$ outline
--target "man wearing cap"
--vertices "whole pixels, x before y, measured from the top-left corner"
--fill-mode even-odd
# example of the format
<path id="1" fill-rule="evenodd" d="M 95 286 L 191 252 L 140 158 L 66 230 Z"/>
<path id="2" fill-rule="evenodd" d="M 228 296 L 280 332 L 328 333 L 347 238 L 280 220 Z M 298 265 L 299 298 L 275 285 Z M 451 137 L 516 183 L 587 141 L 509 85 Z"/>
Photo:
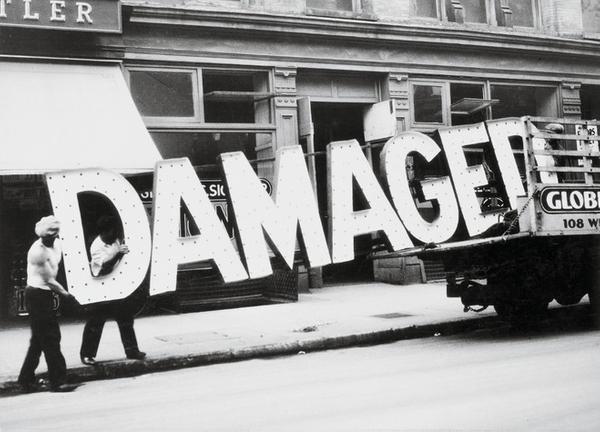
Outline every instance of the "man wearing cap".
<path id="1" fill-rule="evenodd" d="M 27 286 L 25 290 L 26 304 L 30 319 L 31 335 L 30 344 L 18 378 L 18 382 L 26 392 L 37 390 L 35 379 L 35 370 L 38 366 L 41 353 L 43 352 L 47 363 L 50 386 L 50 391 L 59 392 L 72 391 L 76 387 L 66 384 L 66 363 L 60 349 L 61 334 L 56 314 L 53 308 L 53 292 L 69 300 L 74 298 L 56 279 L 57 274 L 62 255 L 60 243 L 57 239 L 60 228 L 60 224 L 55 216 L 47 216 L 40 219 L 35 228 L 35 233 L 39 238 L 33 243 L 28 252 L 27 259 Z"/>

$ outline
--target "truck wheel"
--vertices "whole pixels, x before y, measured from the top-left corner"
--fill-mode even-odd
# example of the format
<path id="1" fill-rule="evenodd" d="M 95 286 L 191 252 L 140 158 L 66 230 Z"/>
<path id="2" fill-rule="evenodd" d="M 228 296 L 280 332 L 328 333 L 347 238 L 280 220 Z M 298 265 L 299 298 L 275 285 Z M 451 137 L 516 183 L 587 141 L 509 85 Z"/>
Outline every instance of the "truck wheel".
<path id="1" fill-rule="evenodd" d="M 548 307 L 548 302 L 544 300 L 531 300 L 522 302 L 508 301 L 500 302 L 494 305 L 494 309 L 495 309 L 500 318 L 512 324 L 518 324 L 531 323 L 539 320 L 544 317 Z"/>

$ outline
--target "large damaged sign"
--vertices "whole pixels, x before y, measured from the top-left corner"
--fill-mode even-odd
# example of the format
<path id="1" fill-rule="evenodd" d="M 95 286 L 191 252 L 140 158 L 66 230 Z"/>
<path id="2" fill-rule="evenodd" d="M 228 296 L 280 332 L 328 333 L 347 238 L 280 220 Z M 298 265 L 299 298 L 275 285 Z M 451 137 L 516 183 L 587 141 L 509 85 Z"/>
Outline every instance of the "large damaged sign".
<path id="1" fill-rule="evenodd" d="M 126 298 L 139 286 L 150 268 L 150 294 L 155 295 L 175 290 L 178 265 L 202 261 L 212 261 L 225 282 L 264 277 L 272 273 L 269 248 L 291 268 L 299 244 L 308 266 L 323 266 L 355 259 L 354 238 L 360 235 L 378 233 L 386 240 L 390 251 L 412 247 L 414 242 L 445 242 L 453 236 L 462 220 L 469 236 L 479 235 L 499 220 L 498 216 L 507 209 L 483 213 L 475 189 L 488 183 L 484 167 L 480 165 L 468 165 L 465 153 L 467 147 L 485 144 L 492 149 L 510 207 L 516 208 L 517 197 L 526 194 L 508 138 L 515 136 L 525 139 L 524 120 L 511 118 L 443 129 L 438 132 L 441 146 L 429 136 L 416 132 L 406 132 L 391 138 L 382 149 L 380 171 L 384 180 L 378 180 L 357 141 L 353 140 L 329 143 L 327 150 L 328 209 L 329 223 L 327 237 L 324 231 L 314 190 L 301 147 L 296 145 L 283 147 L 277 151 L 272 195 L 268 193 L 242 152 L 223 153 L 219 158 L 230 212 L 236 226 L 238 251 L 233 245 L 193 167 L 187 158 L 160 161 L 155 167 L 153 193 L 152 230 L 138 194 L 123 176 L 104 169 L 88 169 L 47 174 L 47 182 L 55 215 L 64 223 L 61 233 L 69 289 L 82 304 Z M 123 225 L 125 240 L 131 251 L 111 274 L 97 278 L 90 274 L 77 196 L 83 192 L 94 192 L 108 198 L 118 211 Z M 423 217 L 417 210 L 405 169 L 408 154 L 418 155 L 428 163 L 441 154 L 445 155 L 449 174 L 419 183 L 425 199 L 435 203 L 438 212 L 433 219 Z M 179 225 L 182 202 L 200 233 L 182 237 Z M 353 187 L 359 188 L 367 204 L 365 209 L 355 210 L 353 203 Z"/>

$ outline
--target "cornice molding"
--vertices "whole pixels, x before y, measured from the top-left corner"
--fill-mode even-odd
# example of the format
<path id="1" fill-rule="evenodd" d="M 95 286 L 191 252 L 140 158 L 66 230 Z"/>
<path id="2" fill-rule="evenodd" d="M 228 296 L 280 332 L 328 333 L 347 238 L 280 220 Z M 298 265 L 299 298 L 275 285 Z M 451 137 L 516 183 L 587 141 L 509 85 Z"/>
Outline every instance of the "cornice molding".
<path id="1" fill-rule="evenodd" d="M 600 41 L 585 39 L 573 39 L 532 32 L 524 33 L 493 27 L 499 31 L 484 30 L 471 27 L 467 28 L 463 25 L 443 24 L 428 26 L 421 24 L 409 24 L 309 16 L 298 16 L 262 13 L 251 11 L 225 11 L 186 9 L 150 6 L 128 6 L 130 10 L 128 25 L 162 26 L 245 33 L 268 35 L 297 36 L 331 40 L 346 40 L 360 43 L 385 44 L 405 44 L 441 48 L 448 47 L 499 52 L 519 52 L 542 55 L 558 54 L 562 56 L 591 57 L 600 58 Z"/>

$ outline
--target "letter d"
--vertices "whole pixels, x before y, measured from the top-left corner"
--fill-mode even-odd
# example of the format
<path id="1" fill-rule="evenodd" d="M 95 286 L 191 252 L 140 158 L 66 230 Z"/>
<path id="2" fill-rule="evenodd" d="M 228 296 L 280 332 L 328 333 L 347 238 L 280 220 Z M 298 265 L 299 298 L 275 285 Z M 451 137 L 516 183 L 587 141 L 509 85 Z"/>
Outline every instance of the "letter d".
<path id="1" fill-rule="evenodd" d="M 55 215 L 61 222 L 60 236 L 62 244 L 64 263 L 69 291 L 76 297 L 80 304 L 84 304 L 121 299 L 133 293 L 144 279 L 149 265 L 151 247 L 149 223 L 144 207 L 135 189 L 119 174 L 103 169 L 85 169 L 46 174 L 46 179 Z M 105 276 L 93 277 L 90 271 L 77 195 L 82 192 L 94 192 L 103 195 L 110 200 L 118 211 L 122 221 L 125 241 L 131 252 L 126 254 L 112 272 Z"/>

